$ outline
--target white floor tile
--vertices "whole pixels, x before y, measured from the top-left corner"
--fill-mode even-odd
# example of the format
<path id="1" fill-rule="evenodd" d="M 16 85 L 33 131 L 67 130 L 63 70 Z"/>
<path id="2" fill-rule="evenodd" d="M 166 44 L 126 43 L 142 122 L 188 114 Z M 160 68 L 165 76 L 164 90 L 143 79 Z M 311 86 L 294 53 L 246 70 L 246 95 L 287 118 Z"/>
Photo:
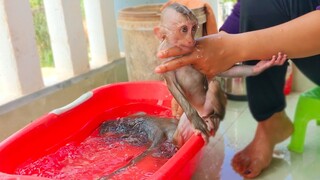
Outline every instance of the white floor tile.
<path id="1" fill-rule="evenodd" d="M 243 179 L 231 168 L 231 161 L 235 153 L 243 148 L 251 141 L 254 136 L 255 130 L 257 123 L 251 115 L 246 101 L 228 101 L 227 113 L 216 136 L 210 139 L 210 143 L 202 150 L 200 159 L 201 160 L 193 179 L 197 180 L 207 179 L 216 180 L 214 179 L 231 180 Z M 276 146 L 273 160 L 272 161 L 270 167 L 263 171 L 261 175 L 255 179 L 270 180 L 280 180 L 284 179 L 307 180 L 320 179 L 320 127 L 317 126 L 315 122 L 310 122 L 308 128 L 305 144 L 305 149 L 303 154 L 299 154 L 291 152 L 287 149 L 287 145 L 290 143 L 290 138 Z M 287 96 L 287 106 L 286 111 L 289 117 L 293 120 L 296 105 L 299 97 L 299 93 L 292 93 Z"/>

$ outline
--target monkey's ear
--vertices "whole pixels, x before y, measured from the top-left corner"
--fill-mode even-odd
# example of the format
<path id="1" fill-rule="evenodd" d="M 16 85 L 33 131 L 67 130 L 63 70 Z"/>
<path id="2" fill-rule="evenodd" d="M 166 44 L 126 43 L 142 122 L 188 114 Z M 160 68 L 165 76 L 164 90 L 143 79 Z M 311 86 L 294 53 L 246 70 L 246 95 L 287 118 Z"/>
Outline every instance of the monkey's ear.
<path id="1" fill-rule="evenodd" d="M 162 40 L 164 36 L 161 31 L 161 28 L 159 26 L 155 26 L 154 29 L 154 33 L 159 40 Z"/>

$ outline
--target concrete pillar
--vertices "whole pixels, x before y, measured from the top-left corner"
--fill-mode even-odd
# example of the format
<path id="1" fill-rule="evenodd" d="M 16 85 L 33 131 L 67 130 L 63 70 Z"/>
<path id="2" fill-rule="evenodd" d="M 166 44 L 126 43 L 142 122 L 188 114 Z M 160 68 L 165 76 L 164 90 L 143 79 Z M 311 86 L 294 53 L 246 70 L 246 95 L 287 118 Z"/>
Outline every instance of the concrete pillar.
<path id="1" fill-rule="evenodd" d="M 81 74 L 90 70 L 88 56 L 87 44 L 85 39 L 85 35 L 83 27 L 81 11 L 80 4 L 80 0 L 44 0 L 44 4 L 49 32 L 53 54 L 55 67 L 57 72 L 59 73 L 59 76 L 70 77 Z"/>
<path id="2" fill-rule="evenodd" d="M 118 42 L 118 37 L 116 23 L 114 8 L 114 0 L 84 0 L 85 13 L 90 47 L 91 58 L 93 66 L 100 66 L 120 57 L 119 47 Z"/>
<path id="3" fill-rule="evenodd" d="M 0 92 L 2 99 L 3 97 L 12 98 L 31 93 L 40 89 L 43 88 L 43 82 L 40 67 L 39 57 L 36 46 L 35 35 L 31 10 L 28 0 L 0 0 Z"/>

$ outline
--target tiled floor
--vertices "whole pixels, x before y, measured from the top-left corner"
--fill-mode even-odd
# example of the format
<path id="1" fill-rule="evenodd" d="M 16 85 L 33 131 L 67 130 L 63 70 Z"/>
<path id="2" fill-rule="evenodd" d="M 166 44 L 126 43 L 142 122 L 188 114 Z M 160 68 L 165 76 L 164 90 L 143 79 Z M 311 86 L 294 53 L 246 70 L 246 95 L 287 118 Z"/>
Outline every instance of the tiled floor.
<path id="1" fill-rule="evenodd" d="M 197 180 L 208 179 L 213 180 L 217 179 L 226 180 L 234 180 L 243 179 L 231 168 L 231 161 L 235 153 L 245 147 L 250 142 L 254 135 L 257 123 L 255 122 L 250 113 L 248 107 L 247 102 L 235 101 L 228 101 L 228 105 L 226 117 L 222 123 L 217 136 L 211 139 L 209 144 L 204 149 L 200 156 L 202 158 L 193 179 Z M 288 180 L 292 179 L 297 180 L 311 180 L 320 179 L 320 127 L 317 127 L 315 121 L 309 122 L 303 154 L 299 154 L 291 152 L 286 148 L 290 141 L 290 138 L 276 146 L 274 157 L 269 168 L 264 171 L 257 179 L 270 180 Z M 292 120 L 299 95 L 298 93 L 292 93 L 287 96 L 287 105 L 286 112 Z"/>

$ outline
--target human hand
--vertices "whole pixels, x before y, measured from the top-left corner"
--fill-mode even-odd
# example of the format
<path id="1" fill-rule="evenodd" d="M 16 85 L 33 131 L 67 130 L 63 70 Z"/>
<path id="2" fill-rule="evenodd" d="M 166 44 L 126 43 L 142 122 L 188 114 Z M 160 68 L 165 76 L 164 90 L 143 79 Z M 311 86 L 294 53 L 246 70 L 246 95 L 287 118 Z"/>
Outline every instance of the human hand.
<path id="1" fill-rule="evenodd" d="M 233 66 L 237 61 L 239 59 L 237 50 L 238 48 L 235 41 L 229 40 L 231 34 L 223 33 L 219 33 L 202 37 L 196 40 L 196 44 L 194 48 L 190 50 L 182 49 L 175 47 L 165 50 L 158 52 L 157 57 L 161 59 L 172 57 L 182 56 L 169 61 L 165 62 L 155 68 L 155 73 L 164 73 L 168 71 L 174 70 L 183 66 L 188 65 L 192 65 L 198 70 L 209 78 L 210 78 L 221 72 L 226 70 Z"/>

